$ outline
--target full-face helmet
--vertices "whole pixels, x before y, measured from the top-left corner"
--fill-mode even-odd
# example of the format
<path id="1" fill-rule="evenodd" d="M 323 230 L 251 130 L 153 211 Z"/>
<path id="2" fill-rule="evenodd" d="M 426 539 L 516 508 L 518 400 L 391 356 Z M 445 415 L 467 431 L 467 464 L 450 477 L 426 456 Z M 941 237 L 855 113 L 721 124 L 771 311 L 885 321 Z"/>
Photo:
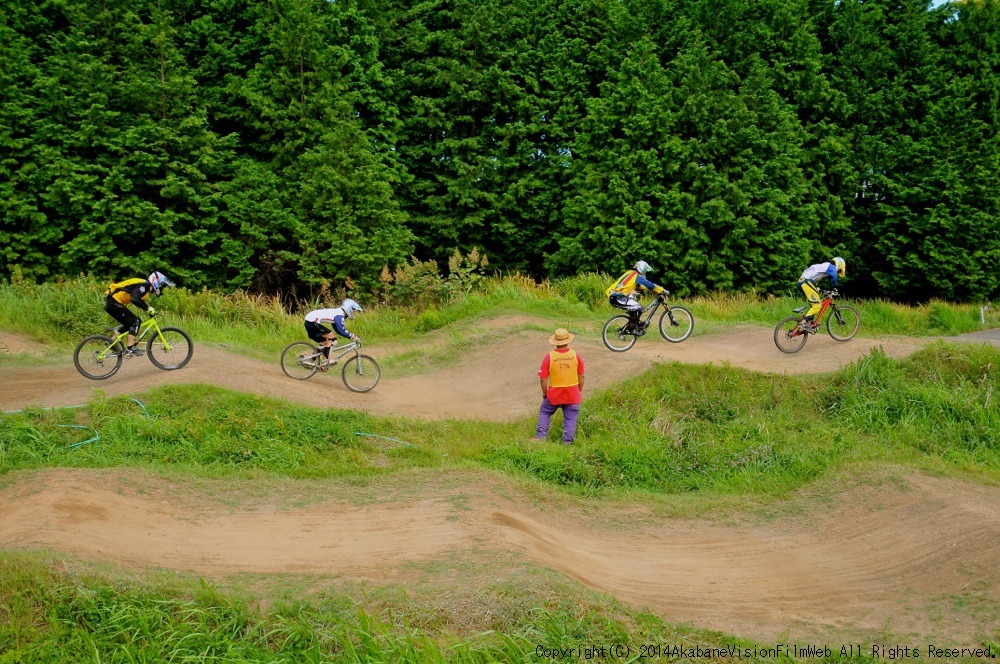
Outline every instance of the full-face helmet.
<path id="1" fill-rule="evenodd" d="M 636 270 L 643 276 L 652 269 L 650 265 L 642 260 L 640 260 L 635 263 L 634 268 Z"/>
<path id="2" fill-rule="evenodd" d="M 362 312 L 363 308 L 354 300 L 349 298 L 343 301 L 341 307 L 346 317 L 354 319 L 354 312 Z"/>
<path id="3" fill-rule="evenodd" d="M 160 295 L 163 288 L 174 285 L 175 284 L 159 271 L 155 271 L 146 279 L 150 284 L 152 291 L 158 296 Z"/>

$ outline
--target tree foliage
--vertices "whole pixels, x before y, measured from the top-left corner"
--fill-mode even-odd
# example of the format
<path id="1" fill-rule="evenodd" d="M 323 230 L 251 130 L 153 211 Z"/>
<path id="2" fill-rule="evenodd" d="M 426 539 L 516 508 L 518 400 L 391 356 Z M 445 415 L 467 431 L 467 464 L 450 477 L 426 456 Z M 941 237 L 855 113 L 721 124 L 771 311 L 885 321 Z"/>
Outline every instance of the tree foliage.
<path id="1" fill-rule="evenodd" d="M 383 276 L 482 249 L 491 268 L 546 277 L 593 271 L 616 273 L 640 257 L 658 267 L 658 280 L 677 292 L 736 290 L 785 291 L 807 265 L 838 254 L 847 257 L 853 293 L 911 299 L 979 300 L 1000 295 L 1000 116 L 1000 2 L 967 0 L 931 9 L 928 0 L 650 0 L 348 0 L 161 0 L 152 1 L 0 0 L 0 279 L 15 272 L 38 282 L 80 272 L 115 278 L 162 269 L 188 287 L 244 288 L 302 298 L 330 289 L 374 292 Z"/>

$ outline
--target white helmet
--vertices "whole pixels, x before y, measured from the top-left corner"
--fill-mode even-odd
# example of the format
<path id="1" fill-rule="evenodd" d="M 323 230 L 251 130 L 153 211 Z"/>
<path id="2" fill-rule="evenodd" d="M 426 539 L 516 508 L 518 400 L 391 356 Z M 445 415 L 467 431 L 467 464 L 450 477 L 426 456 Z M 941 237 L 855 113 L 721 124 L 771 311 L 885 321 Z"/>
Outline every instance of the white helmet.
<path id="1" fill-rule="evenodd" d="M 839 277 L 844 277 L 846 273 L 846 263 L 843 258 L 838 256 L 834 258 L 832 262 L 833 262 L 836 268 Z"/>
<path id="2" fill-rule="evenodd" d="M 644 261 L 640 260 L 635 263 L 634 268 L 636 270 L 644 277 L 648 271 L 652 270 L 652 267 Z"/>
<path id="3" fill-rule="evenodd" d="M 163 288 L 174 285 L 175 284 L 159 271 L 155 271 L 146 279 L 150 284 L 151 288 L 155 294 L 159 296 Z"/>
<path id="4" fill-rule="evenodd" d="M 355 300 L 348 298 L 343 301 L 341 308 L 346 316 L 349 318 L 354 318 L 354 312 L 360 312 L 364 310 Z"/>

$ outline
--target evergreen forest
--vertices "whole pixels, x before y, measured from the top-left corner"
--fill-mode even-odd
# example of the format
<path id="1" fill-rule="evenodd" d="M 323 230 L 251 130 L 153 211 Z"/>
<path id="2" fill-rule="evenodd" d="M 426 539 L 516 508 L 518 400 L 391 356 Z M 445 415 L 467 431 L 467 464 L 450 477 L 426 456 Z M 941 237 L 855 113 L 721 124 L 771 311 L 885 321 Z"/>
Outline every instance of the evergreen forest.
<path id="1" fill-rule="evenodd" d="M 46 282 L 83 273 L 110 280 L 161 269 L 181 285 L 303 297 L 329 286 L 360 292 L 376 287 L 384 272 L 415 261 L 446 262 L 456 252 L 482 251 L 492 269 L 546 280 L 590 272 L 617 275 L 640 257 L 654 266 L 653 280 L 680 294 L 726 291 L 787 292 L 806 266 L 841 254 L 848 260 L 849 294 L 919 302 L 933 297 L 972 303 L 1000 296 L 1000 0 L 956 0 L 937 7 L 925 0 L 25 0 L 0 0 L 0 279 Z"/>

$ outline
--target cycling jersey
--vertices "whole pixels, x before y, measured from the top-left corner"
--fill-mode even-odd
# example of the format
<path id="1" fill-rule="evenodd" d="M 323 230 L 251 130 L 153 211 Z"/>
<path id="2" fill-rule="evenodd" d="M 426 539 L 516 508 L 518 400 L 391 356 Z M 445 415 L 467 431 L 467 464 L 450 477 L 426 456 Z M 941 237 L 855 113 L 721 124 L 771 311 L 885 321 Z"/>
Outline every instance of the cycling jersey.
<path id="1" fill-rule="evenodd" d="M 615 294 L 627 296 L 632 295 L 639 288 L 657 293 L 663 292 L 665 289 L 650 281 L 643 276 L 635 269 L 626 272 L 614 283 L 606 289 L 606 295 L 610 297 Z"/>
<path id="2" fill-rule="evenodd" d="M 332 323 L 335 331 L 342 337 L 350 339 L 352 334 L 346 329 L 344 324 L 345 314 L 342 308 L 330 308 L 326 309 L 319 309 L 309 312 L 305 317 L 306 323 L 322 326 L 323 323 Z"/>
<path id="3" fill-rule="evenodd" d="M 147 310 L 148 306 L 144 301 L 151 291 L 151 286 L 147 280 L 140 278 L 133 278 L 120 282 L 112 283 L 105 292 L 106 295 L 122 305 L 132 304 L 143 310 Z"/>
<path id="4" fill-rule="evenodd" d="M 834 287 L 838 286 L 838 276 L 835 264 L 831 262 L 824 262 L 824 263 L 812 265 L 805 270 L 800 278 L 800 281 L 810 281 L 814 282 L 818 279 L 828 277 Z"/>

